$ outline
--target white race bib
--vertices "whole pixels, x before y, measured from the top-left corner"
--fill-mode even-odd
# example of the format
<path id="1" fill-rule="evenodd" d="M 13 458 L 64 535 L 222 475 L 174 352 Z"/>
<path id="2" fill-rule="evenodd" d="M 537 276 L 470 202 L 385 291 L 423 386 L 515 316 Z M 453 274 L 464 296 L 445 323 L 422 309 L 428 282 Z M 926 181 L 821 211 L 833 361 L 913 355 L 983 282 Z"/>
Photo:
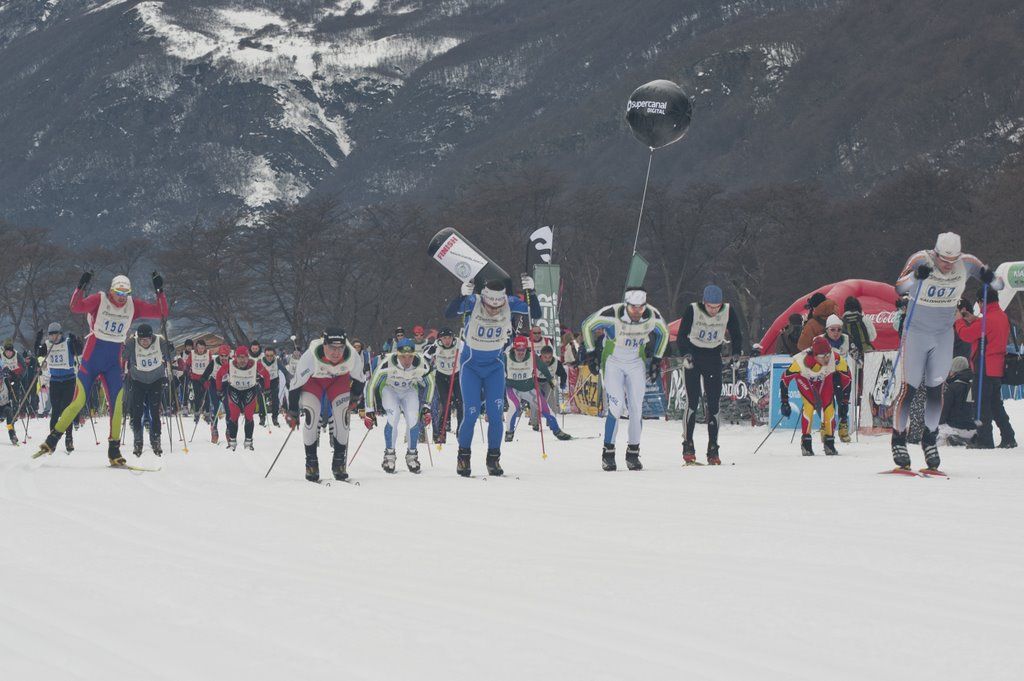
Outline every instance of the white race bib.
<path id="1" fill-rule="evenodd" d="M 126 341 L 134 315 L 134 304 L 132 296 L 128 296 L 125 305 L 119 308 L 114 305 L 106 294 L 100 294 L 100 301 L 93 325 L 93 335 L 97 338 L 109 342 L 122 343 Z"/>
<path id="2" fill-rule="evenodd" d="M 697 347 L 710 349 L 717 348 L 725 341 L 725 336 L 729 315 L 729 304 L 723 304 L 717 315 L 711 316 L 702 310 L 699 304 L 694 303 L 690 305 L 693 310 L 693 323 L 688 338 L 691 343 Z"/>

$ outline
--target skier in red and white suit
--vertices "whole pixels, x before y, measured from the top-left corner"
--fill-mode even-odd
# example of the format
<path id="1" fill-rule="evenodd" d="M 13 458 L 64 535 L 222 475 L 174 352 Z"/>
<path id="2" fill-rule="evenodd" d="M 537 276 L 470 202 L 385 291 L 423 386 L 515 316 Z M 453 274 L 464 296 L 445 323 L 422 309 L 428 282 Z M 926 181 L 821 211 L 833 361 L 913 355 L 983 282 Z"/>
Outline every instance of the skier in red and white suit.
<path id="1" fill-rule="evenodd" d="M 289 407 L 287 419 L 290 427 L 294 429 L 301 423 L 306 459 L 306 480 L 319 482 L 318 448 L 320 416 L 325 407 L 329 405 L 333 448 L 332 473 L 337 480 L 347 480 L 347 453 L 350 412 L 355 411 L 363 392 L 363 383 L 353 377 L 364 377 L 363 358 L 348 341 L 342 328 L 333 327 L 326 330 L 321 338 L 314 340 L 298 361 L 289 388 Z"/>
<path id="2" fill-rule="evenodd" d="M 227 382 L 227 448 L 233 451 L 237 446 L 238 423 L 240 415 L 245 414 L 245 432 L 244 449 L 253 450 L 254 413 L 257 405 L 258 396 L 262 390 L 269 388 L 270 378 L 265 368 L 251 357 L 247 346 L 237 346 L 232 361 L 222 366 L 216 374 L 216 389 L 220 393 Z"/>

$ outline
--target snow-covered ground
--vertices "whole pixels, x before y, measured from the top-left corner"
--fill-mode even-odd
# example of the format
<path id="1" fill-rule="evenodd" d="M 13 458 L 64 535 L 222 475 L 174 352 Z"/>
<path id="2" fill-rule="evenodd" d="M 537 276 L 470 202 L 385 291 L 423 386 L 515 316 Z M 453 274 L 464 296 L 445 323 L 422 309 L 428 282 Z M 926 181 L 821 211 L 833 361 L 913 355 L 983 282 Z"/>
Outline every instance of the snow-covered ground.
<path id="1" fill-rule="evenodd" d="M 885 438 L 864 438 L 835 457 L 801 458 L 788 433 L 776 433 L 757 457 L 750 454 L 767 429 L 723 428 L 721 468 L 679 466 L 679 423 L 645 422 L 642 472 L 601 472 L 598 438 L 564 443 L 548 438 L 545 461 L 537 434 L 524 429 L 502 458 L 507 472 L 518 479 L 460 479 L 454 472 L 454 447 L 449 444 L 419 476 L 381 472 L 382 431 L 372 432 L 350 471 L 362 485 L 315 486 L 304 481 L 301 445 L 295 436 L 268 481 L 262 477 L 286 433 L 257 428 L 257 451 L 232 453 L 196 438 L 187 456 L 178 447 L 158 461 L 147 451 L 139 464 L 164 467 L 156 474 L 106 470 L 104 448 L 94 446 L 89 428 L 78 431 L 78 451 L 30 463 L 29 456 L 45 433 L 36 422 L 27 447 L 0 446 L 0 668 L 5 679 L 446 679 L 514 679 L 973 680 L 1021 679 L 1024 668 L 1024 493 L 1024 450 L 983 452 L 943 451 L 948 480 L 875 475 L 891 466 Z M 569 417 L 565 429 L 581 437 L 598 434 L 597 418 Z M 1024 405 L 1013 404 L 1010 415 L 1024 431 Z M 474 471 L 483 473 L 482 449 L 477 438 Z M 357 424 L 353 446 L 364 434 Z"/>

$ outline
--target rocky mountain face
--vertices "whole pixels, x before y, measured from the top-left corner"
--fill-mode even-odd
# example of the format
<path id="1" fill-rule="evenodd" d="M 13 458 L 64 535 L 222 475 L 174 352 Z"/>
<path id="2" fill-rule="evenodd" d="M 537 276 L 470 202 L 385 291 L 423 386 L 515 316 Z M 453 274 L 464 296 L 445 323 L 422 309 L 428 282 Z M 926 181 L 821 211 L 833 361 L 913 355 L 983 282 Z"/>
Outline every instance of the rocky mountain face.
<path id="1" fill-rule="evenodd" d="M 622 109 L 631 89 L 655 77 L 678 81 L 694 98 L 695 114 L 688 138 L 656 154 L 654 177 L 675 183 L 714 182 L 729 186 L 811 180 L 838 192 L 861 193 L 909 163 L 993 167 L 1024 144 L 1022 11 L 1017 2 L 798 0 L 616 0 L 281 0 L 184 2 L 180 0 L 6 0 L 0 7 L 0 214 L 12 222 L 56 227 L 75 239 L 90 233 L 146 232 L 155 227 L 231 210 L 261 211 L 311 196 L 331 195 L 349 204 L 438 195 L 489 169 L 543 166 L 561 170 L 581 182 L 640 184 L 647 154 L 626 131 Z"/>

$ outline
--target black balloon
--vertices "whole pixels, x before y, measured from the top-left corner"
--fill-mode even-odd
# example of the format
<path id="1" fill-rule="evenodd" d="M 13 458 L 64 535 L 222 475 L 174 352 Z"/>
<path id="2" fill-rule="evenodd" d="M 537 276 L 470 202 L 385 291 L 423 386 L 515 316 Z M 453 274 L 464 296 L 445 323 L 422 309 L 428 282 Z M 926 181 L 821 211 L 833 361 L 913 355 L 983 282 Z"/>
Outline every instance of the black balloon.
<path id="1" fill-rule="evenodd" d="M 677 141 L 684 136 L 691 120 L 692 106 L 690 101 L 679 86 L 667 80 L 655 80 L 639 87 L 630 96 L 627 105 L 626 119 L 635 137 L 644 144 L 653 149 L 659 148 Z"/>

